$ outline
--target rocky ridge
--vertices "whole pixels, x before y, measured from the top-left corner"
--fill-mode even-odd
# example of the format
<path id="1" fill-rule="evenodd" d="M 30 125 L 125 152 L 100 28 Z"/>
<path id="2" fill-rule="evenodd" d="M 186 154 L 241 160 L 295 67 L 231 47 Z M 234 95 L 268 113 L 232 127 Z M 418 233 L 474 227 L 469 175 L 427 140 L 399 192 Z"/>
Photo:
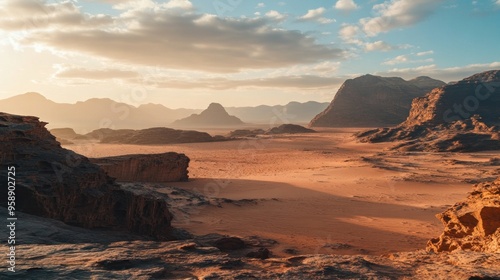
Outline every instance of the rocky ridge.
<path id="1" fill-rule="evenodd" d="M 151 192 L 145 192 L 140 188 L 119 185 L 98 166 L 92 163 L 85 157 L 63 148 L 45 128 L 46 123 L 41 122 L 35 117 L 17 116 L 4 113 L 0 113 L 0 141 L 4 144 L 0 145 L 0 165 L 4 171 L 8 167 L 15 168 L 15 184 L 16 200 L 15 211 L 23 212 L 59 220 L 69 224 L 87 228 L 102 228 L 124 230 L 165 240 L 171 239 L 170 233 L 172 229 L 170 225 L 172 218 L 163 194 Z M 0 197 L 0 206 L 6 207 L 7 201 L 7 192 L 1 192 Z M 7 182 L 7 172 L 1 172 L 0 178 L 3 182 Z"/>
<path id="2" fill-rule="evenodd" d="M 356 135 L 362 142 L 380 142 L 401 141 L 393 149 L 409 151 L 428 151 L 469 152 L 500 149 L 500 101 L 500 69 L 477 74 L 453 84 L 434 89 L 424 97 L 417 98 L 413 101 L 411 110 L 408 118 L 395 128 L 384 128 L 365 131 Z"/>
<path id="3" fill-rule="evenodd" d="M 75 138 L 75 140 L 82 140 L 97 141 L 101 143 L 116 144 L 152 145 L 187 143 L 208 142 L 227 140 L 223 137 L 219 136 L 212 137 L 210 134 L 203 132 L 184 130 L 178 130 L 170 128 L 160 127 L 156 128 L 152 128 L 139 130 L 125 129 L 114 130 L 112 129 L 106 128 L 95 130 L 85 135 Z"/>
<path id="4" fill-rule="evenodd" d="M 357 78 L 346 80 L 336 94 L 330 105 L 322 112 L 309 122 L 309 127 L 373 127 L 397 125 L 407 118 L 413 99 L 424 95 L 429 91 L 434 88 L 445 85 L 444 82 L 432 79 L 428 77 L 419 77 L 413 80 L 407 81 L 397 77 L 382 77 L 370 75 L 365 75 Z"/>

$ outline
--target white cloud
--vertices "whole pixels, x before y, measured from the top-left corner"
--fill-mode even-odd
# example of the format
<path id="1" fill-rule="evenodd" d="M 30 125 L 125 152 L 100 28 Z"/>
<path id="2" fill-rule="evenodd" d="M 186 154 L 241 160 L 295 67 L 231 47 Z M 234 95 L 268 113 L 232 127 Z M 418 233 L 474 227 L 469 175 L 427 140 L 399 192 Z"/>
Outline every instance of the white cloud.
<path id="1" fill-rule="evenodd" d="M 358 36 L 360 32 L 360 28 L 355 25 L 351 25 L 345 24 L 340 28 L 339 33 L 339 37 L 340 35 L 341 39 L 348 43 L 352 43 L 359 44 L 362 42 L 356 37 Z"/>
<path id="2" fill-rule="evenodd" d="M 300 17 L 300 19 L 305 20 L 316 20 L 322 16 L 326 11 L 327 10 L 323 7 L 320 7 L 320 8 L 308 10 L 308 12 L 304 15 Z"/>
<path id="3" fill-rule="evenodd" d="M 374 5 L 373 9 L 380 15 L 372 18 L 364 18 L 359 21 L 367 35 L 374 36 L 382 32 L 386 32 L 390 30 L 413 25 L 429 17 L 444 0 L 388 0 L 381 4 Z"/>
<path id="4" fill-rule="evenodd" d="M 326 11 L 325 7 L 321 7 L 319 8 L 310 10 L 304 15 L 300 17 L 299 18 L 300 21 L 313 21 L 317 22 L 321 24 L 327 24 L 331 23 L 336 22 L 336 20 L 323 17 L 323 16 Z"/>
<path id="5" fill-rule="evenodd" d="M 369 52 L 372 51 L 389 51 L 394 49 L 394 47 L 390 45 L 383 41 L 375 41 L 377 42 L 367 43 L 366 43 L 364 47 L 365 51 Z"/>
<path id="6" fill-rule="evenodd" d="M 495 3 L 495 4 L 500 6 L 500 0 L 497 0 Z"/>
<path id="7" fill-rule="evenodd" d="M 170 0 L 170 1 L 164 4 L 165 8 L 179 8 L 188 10 L 193 9 L 193 4 L 188 0 Z"/>
<path id="8" fill-rule="evenodd" d="M 258 3 L 256 7 L 257 8 L 264 8 L 265 6 L 265 4 L 261 2 L 262 3 Z"/>
<path id="9" fill-rule="evenodd" d="M 415 55 L 419 56 L 425 56 L 434 54 L 434 51 L 430 50 L 431 51 L 420 52 Z"/>
<path id="10" fill-rule="evenodd" d="M 433 58 L 421 59 L 409 59 L 411 58 L 407 55 L 401 55 L 386 61 L 381 64 L 386 65 L 394 65 L 404 63 L 433 63 L 434 61 L 434 59 Z"/>
<path id="11" fill-rule="evenodd" d="M 276 21 L 282 21 L 286 19 L 286 15 L 282 14 L 277 11 L 273 10 L 272 10 L 266 13 L 266 15 L 267 17 L 272 19 Z"/>
<path id="12" fill-rule="evenodd" d="M 408 57 L 404 55 L 401 55 L 386 61 L 381 64 L 385 65 L 393 65 L 408 62 Z"/>
<path id="13" fill-rule="evenodd" d="M 113 23 L 112 17 L 100 14 L 93 15 L 82 13 L 74 3 L 68 1 L 64 2 L 60 2 L 50 3 L 43 0 L 34 1 L 6 0 L 0 3 L 0 29 L 15 31 L 21 30 L 25 31 L 43 29 L 47 29 L 64 27 L 68 29 L 86 27 L 94 27 Z"/>
<path id="14" fill-rule="evenodd" d="M 354 0 L 338 0 L 335 5 L 334 7 L 339 10 L 350 11 L 357 9 L 358 7 Z"/>

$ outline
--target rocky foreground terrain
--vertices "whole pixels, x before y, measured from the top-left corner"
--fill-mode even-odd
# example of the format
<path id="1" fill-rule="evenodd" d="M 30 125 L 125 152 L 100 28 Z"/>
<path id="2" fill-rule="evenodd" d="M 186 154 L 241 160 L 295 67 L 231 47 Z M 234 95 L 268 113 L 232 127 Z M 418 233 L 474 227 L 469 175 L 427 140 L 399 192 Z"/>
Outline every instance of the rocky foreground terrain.
<path id="1" fill-rule="evenodd" d="M 293 256 L 286 258 L 270 258 L 265 260 L 245 256 L 244 251 L 258 251 L 264 244 L 246 242 L 244 249 L 230 250 L 222 250 L 212 245 L 204 244 L 203 239 L 189 239 L 180 241 L 158 242 L 123 233 L 90 230 L 69 226 L 58 221 L 20 213 L 19 219 L 23 221 L 18 228 L 19 236 L 17 273 L 11 273 L 1 268 L 0 279 L 186 279 L 350 279 L 452 279 L 498 279 L 500 273 L 498 266 L 500 255 L 468 251 L 436 254 L 423 251 L 400 253 L 381 256 L 313 255 Z M 6 209 L 2 209 L 0 218 L 5 219 Z"/>
<path id="2" fill-rule="evenodd" d="M 413 99 L 424 95 L 434 88 L 445 85 L 444 82 L 432 79 L 428 77 L 419 77 L 410 81 L 406 81 L 401 78 L 395 77 L 382 77 L 370 75 L 365 75 L 354 79 L 350 79 L 345 82 L 338 91 L 330 105 L 322 112 L 312 119 L 309 125 L 312 127 L 373 127 L 397 125 L 407 118 Z"/>
<path id="3" fill-rule="evenodd" d="M 456 83 L 434 89 L 424 97 L 416 98 L 413 102 L 409 117 L 395 128 L 384 128 L 365 131 L 356 135 L 361 141 L 374 143 L 381 142 L 397 142 L 393 149 L 408 151 L 460 152 L 470 152 L 500 149 L 500 95 L 500 70 L 493 70 L 474 75 Z"/>

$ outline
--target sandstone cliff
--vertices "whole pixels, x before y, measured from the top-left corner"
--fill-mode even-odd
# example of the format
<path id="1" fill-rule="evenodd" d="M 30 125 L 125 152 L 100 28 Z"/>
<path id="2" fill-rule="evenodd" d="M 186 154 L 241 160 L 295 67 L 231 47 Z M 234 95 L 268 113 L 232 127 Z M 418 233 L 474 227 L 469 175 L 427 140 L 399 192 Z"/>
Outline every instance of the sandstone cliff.
<path id="1" fill-rule="evenodd" d="M 126 230 L 136 233 L 149 235 L 161 239 L 170 239 L 169 235 L 171 230 L 170 222 L 172 217 L 165 200 L 165 195 L 151 192 L 145 193 L 140 188 L 117 185 L 103 170 L 83 156 L 62 148 L 52 135 L 45 128 L 46 123 L 40 122 L 38 118 L 12 115 L 0 112 L 0 165 L 4 171 L 0 173 L 1 182 L 7 182 L 7 167 L 13 166 L 15 170 L 15 188 L 16 198 L 14 210 L 60 220 L 68 224 L 89 228 L 102 228 Z M 0 205 L 5 207 L 7 203 L 7 191 L 0 193 Z"/>
<path id="2" fill-rule="evenodd" d="M 434 89 L 424 97 L 416 98 L 413 102 L 409 117 L 396 128 L 385 128 L 366 131 L 357 135 L 362 141 L 371 142 L 404 141 L 397 145 L 395 149 L 406 150 L 467 152 L 500 149 L 500 109 L 500 70 L 495 70 L 477 74 L 456 83 Z"/>
<path id="3" fill-rule="evenodd" d="M 211 103 L 208 108 L 199 114 L 194 114 L 188 117 L 181 119 L 177 120 L 171 124 L 174 126 L 183 127 L 213 127 L 236 126 L 244 123 L 238 118 L 234 116 L 228 114 L 223 106 L 217 103 Z"/>
<path id="4" fill-rule="evenodd" d="M 437 252 L 461 250 L 470 250 L 479 252 L 496 253 L 500 253 L 500 178 L 494 182 L 488 183 L 482 183 L 475 186 L 473 192 L 469 195 L 465 201 L 456 204 L 444 212 L 436 216 L 443 222 L 445 228 L 443 233 L 440 237 L 430 240 L 427 245 L 427 250 Z"/>
<path id="5" fill-rule="evenodd" d="M 94 163 L 100 166 L 110 176 L 115 178 L 119 181 L 130 182 L 167 182 L 188 181 L 188 170 L 189 158 L 183 154 L 171 152 L 170 153 L 143 155 L 126 155 L 113 157 L 97 158 L 89 159 Z"/>
<path id="6" fill-rule="evenodd" d="M 312 127 L 361 127 L 386 126 L 396 125 L 405 120 L 408 116 L 412 101 L 415 97 L 420 97 L 427 93 L 430 89 L 444 85 L 444 82 L 425 77 L 420 77 L 410 81 L 406 81 L 401 78 L 393 77 L 389 78 L 370 75 L 365 75 L 354 79 L 350 79 L 345 82 L 338 91 L 330 105 L 321 113 L 316 116 L 309 124 Z"/>

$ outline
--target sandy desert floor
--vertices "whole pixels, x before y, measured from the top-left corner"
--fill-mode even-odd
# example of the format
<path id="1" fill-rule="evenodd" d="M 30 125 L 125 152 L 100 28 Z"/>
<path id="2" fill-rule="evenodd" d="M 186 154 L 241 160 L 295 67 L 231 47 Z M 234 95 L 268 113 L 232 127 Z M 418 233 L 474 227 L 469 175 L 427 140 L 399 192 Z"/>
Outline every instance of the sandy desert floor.
<path id="1" fill-rule="evenodd" d="M 186 229 L 195 234 L 217 233 L 244 237 L 255 236 L 272 239 L 279 242 L 271 248 L 275 256 L 286 256 L 293 254 L 331 253 L 336 254 L 378 254 L 423 249 L 428 239 L 439 236 L 444 228 L 434 216 L 466 196 L 474 182 L 496 178 L 500 175 L 498 171 L 500 152 L 461 154 L 406 153 L 386 150 L 391 144 L 358 144 L 351 135 L 360 129 L 325 129 L 316 134 L 288 135 L 222 142 L 157 146 L 118 145 L 83 143 L 64 147 L 90 157 L 97 157 L 138 153 L 158 153 L 173 151 L 187 154 L 190 158 L 190 182 L 166 184 L 197 192 L 209 197 L 225 198 L 239 201 L 218 206 L 202 206 L 191 209 L 189 216 L 177 217 L 174 226 Z"/>

